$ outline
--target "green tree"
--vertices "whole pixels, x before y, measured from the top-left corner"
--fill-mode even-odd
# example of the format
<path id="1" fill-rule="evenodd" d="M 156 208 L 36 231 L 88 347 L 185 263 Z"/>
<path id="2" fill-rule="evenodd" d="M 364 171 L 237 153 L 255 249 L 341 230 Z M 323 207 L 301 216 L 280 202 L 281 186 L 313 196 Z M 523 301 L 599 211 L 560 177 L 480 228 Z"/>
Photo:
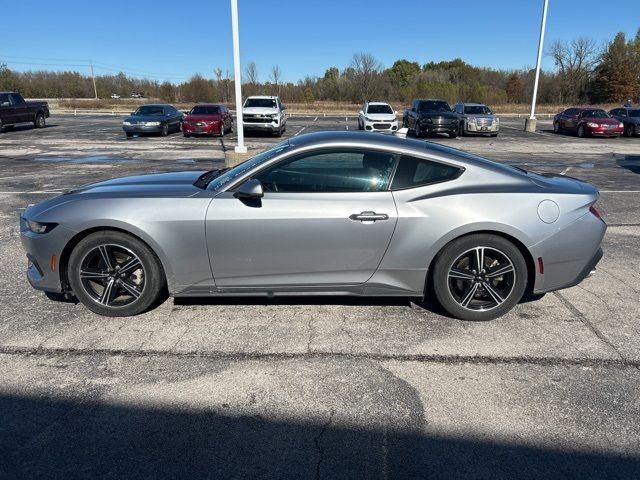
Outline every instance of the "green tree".
<path id="1" fill-rule="evenodd" d="M 21 85 L 19 80 L 17 76 L 8 68 L 6 64 L 0 64 L 0 90 L 9 91 L 16 91 L 21 90 Z"/>
<path id="2" fill-rule="evenodd" d="M 403 88 L 409 85 L 415 76 L 417 76 L 420 72 L 420 65 L 416 62 L 411 62 L 405 59 L 401 59 L 394 62 L 391 68 L 386 71 L 393 86 L 397 88 Z"/>
<path id="3" fill-rule="evenodd" d="M 507 101 L 511 103 L 520 103 L 524 101 L 524 86 L 520 75 L 514 72 L 510 74 L 507 78 L 505 86 L 505 92 L 507 97 Z"/>
<path id="4" fill-rule="evenodd" d="M 640 89 L 640 79 L 636 62 L 636 40 L 627 43 L 624 33 L 620 32 L 608 46 L 602 55 L 600 63 L 596 69 L 594 78 L 590 85 L 590 98 L 596 102 L 623 102 L 627 99 L 637 97 Z"/>

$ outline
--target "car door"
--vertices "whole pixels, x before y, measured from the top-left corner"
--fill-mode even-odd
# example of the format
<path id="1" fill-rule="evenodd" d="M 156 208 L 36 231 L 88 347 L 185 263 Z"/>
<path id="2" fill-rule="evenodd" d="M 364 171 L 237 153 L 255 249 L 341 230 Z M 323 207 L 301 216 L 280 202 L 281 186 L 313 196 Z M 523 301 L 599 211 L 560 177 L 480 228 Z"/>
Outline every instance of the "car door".
<path id="1" fill-rule="evenodd" d="M 0 116 L 3 125 L 10 125 L 14 123 L 17 123 L 15 119 L 15 109 L 9 97 L 9 94 L 0 94 Z"/>
<path id="2" fill-rule="evenodd" d="M 326 288 L 333 286 L 363 284 L 374 274 L 390 242 L 397 220 L 396 207 L 388 185 L 396 158 L 395 154 L 342 148 L 338 149 L 319 149 L 309 153 L 290 157 L 252 176 L 261 182 L 266 193 L 258 203 L 235 199 L 233 191 L 224 192 L 212 200 L 206 216 L 206 233 L 212 269 L 218 288 L 307 286 Z"/>
<path id="3" fill-rule="evenodd" d="M 32 121 L 31 115 L 29 111 L 28 112 L 28 107 L 23 98 L 19 94 L 13 93 L 8 94 L 14 110 L 14 123 L 20 123 Z"/>

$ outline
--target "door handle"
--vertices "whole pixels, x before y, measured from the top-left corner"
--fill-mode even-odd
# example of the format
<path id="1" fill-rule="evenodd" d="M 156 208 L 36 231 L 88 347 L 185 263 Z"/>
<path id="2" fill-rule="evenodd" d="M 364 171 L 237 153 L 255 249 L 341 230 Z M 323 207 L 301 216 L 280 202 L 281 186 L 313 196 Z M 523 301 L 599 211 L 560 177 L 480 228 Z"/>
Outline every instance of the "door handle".
<path id="1" fill-rule="evenodd" d="M 377 213 L 370 211 L 366 211 L 359 214 L 354 214 L 350 215 L 349 219 L 356 221 L 372 221 L 374 222 L 380 220 L 388 220 L 389 216 L 387 214 Z"/>

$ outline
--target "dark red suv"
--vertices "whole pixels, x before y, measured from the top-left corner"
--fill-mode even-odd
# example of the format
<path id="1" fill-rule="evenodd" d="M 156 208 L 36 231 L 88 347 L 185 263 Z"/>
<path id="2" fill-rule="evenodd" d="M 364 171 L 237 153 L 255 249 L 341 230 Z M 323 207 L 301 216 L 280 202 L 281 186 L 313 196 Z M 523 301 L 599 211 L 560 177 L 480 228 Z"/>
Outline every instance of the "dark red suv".
<path id="1" fill-rule="evenodd" d="M 217 104 L 198 104 L 193 107 L 183 120 L 182 127 L 184 137 L 188 137 L 194 134 L 213 135 L 223 136 L 227 132 L 231 132 L 233 128 L 233 118 L 229 110 L 225 105 Z"/>
<path id="2" fill-rule="evenodd" d="M 553 125 L 555 133 L 560 133 L 564 131 L 575 133 L 580 137 L 591 136 L 599 136 L 616 137 L 622 135 L 624 128 L 623 124 L 605 111 L 601 109 L 590 107 L 573 107 L 565 110 L 555 116 Z"/>

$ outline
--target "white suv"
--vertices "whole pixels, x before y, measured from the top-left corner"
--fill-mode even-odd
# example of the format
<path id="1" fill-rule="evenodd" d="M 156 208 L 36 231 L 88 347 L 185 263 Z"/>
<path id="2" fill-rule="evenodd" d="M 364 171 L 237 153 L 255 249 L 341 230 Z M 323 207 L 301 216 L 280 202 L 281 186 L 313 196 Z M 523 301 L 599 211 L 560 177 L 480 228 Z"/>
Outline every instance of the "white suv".
<path id="1" fill-rule="evenodd" d="M 245 101 L 242 110 L 242 118 L 243 126 L 245 131 L 265 131 L 273 133 L 280 137 L 286 130 L 286 117 L 285 113 L 286 107 L 277 96 L 250 96 Z"/>
<path id="2" fill-rule="evenodd" d="M 388 103 L 380 102 L 369 102 L 364 104 L 363 109 L 359 112 L 358 123 L 359 130 L 376 131 L 396 131 L 398 128 L 398 122 L 395 111 L 393 109 Z"/>

